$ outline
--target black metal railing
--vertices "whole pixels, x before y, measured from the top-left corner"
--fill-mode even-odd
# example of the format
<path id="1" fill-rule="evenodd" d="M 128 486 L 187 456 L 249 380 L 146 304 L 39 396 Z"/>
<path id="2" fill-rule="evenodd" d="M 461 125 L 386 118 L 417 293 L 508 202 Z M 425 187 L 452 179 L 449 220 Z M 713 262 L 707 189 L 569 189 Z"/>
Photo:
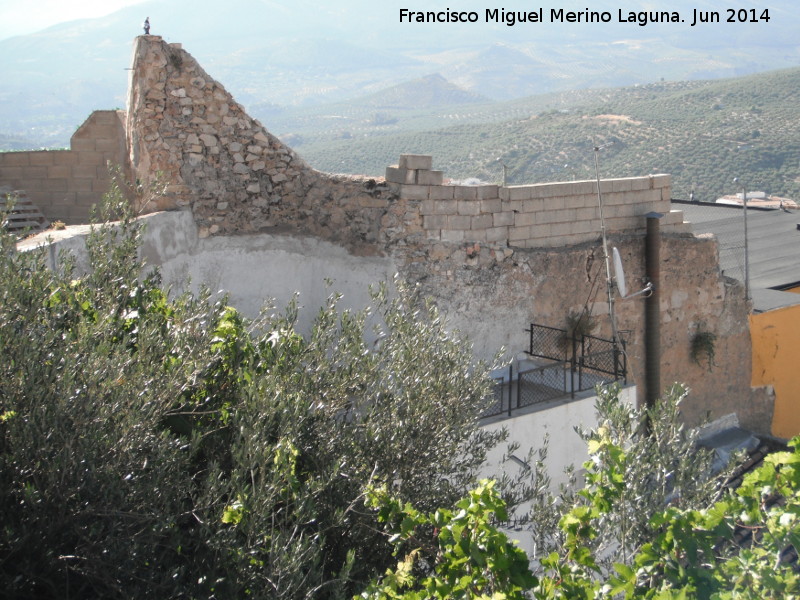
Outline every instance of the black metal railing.
<path id="1" fill-rule="evenodd" d="M 490 404 L 482 416 L 487 417 L 505 414 L 511 415 L 513 411 L 561 398 L 574 398 L 576 393 L 592 389 L 598 384 L 622 380 L 627 383 L 627 365 L 624 340 L 615 341 L 588 335 L 571 337 L 566 330 L 532 324 L 526 331 L 529 335 L 529 348 L 525 351 L 529 356 L 548 361 L 544 364 L 519 367 L 515 370 L 513 364 L 496 371 L 492 375 L 495 382 L 492 396 L 486 401 Z"/>

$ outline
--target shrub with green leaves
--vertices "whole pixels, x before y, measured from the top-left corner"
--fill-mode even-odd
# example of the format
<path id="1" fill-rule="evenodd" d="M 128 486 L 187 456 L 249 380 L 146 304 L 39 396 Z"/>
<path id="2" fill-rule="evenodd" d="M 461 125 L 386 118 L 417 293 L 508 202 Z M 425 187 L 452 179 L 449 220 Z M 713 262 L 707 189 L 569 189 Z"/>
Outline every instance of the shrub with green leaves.
<path id="1" fill-rule="evenodd" d="M 503 436 L 480 431 L 477 420 L 489 394 L 488 365 L 474 364 L 467 341 L 448 331 L 436 310 L 403 284 L 374 290 L 372 308 L 358 313 L 340 310 L 336 294 L 320 309 L 311 331 L 302 337 L 294 328 L 295 307 L 251 321 L 205 292 L 197 295 L 170 293 L 160 288 L 158 271 L 144 267 L 138 257 L 140 224 L 113 193 L 87 243 L 90 270 L 77 274 L 69 257 L 62 257 L 56 270 L 47 269 L 45 250 L 16 253 L 13 239 L 3 233 L 0 262 L 0 568 L 4 596 L 13 598 L 178 597 L 345 598 L 392 563 L 391 546 L 376 529 L 363 497 L 366 484 L 377 480 L 398 497 L 424 508 L 451 504 L 476 482 L 476 472 L 488 452 Z"/>
<path id="2" fill-rule="evenodd" d="M 541 559 L 534 575 L 522 552 L 496 527 L 506 518 L 505 505 L 490 481 L 485 481 L 456 504 L 454 509 L 442 508 L 426 514 L 390 495 L 382 488 L 369 490 L 370 501 L 399 560 L 353 600 L 419 600 L 431 598 L 476 598 L 487 600 L 534 598 L 539 600 L 620 598 L 639 600 L 797 598 L 800 593 L 800 569 L 797 564 L 797 550 L 800 545 L 800 437 L 790 442 L 788 451 L 767 456 L 763 465 L 746 475 L 738 489 L 725 491 L 712 505 L 687 504 L 663 506 L 648 516 L 649 538 L 606 567 L 606 550 L 595 542 L 623 523 L 606 518 L 619 510 L 617 505 L 634 492 L 624 475 L 627 462 L 636 458 L 615 440 L 612 428 L 602 424 L 589 439 L 590 460 L 585 463 L 587 482 L 574 498 L 575 502 L 561 507 L 559 526 L 564 539 L 561 547 Z"/>

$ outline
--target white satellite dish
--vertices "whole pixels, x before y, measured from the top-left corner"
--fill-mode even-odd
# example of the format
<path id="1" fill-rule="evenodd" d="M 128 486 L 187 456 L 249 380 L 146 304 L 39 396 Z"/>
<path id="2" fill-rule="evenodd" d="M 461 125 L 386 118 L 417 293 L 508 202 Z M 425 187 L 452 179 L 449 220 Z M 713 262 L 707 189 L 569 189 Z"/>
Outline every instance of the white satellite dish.
<path id="1" fill-rule="evenodd" d="M 616 284 L 622 298 L 627 297 L 627 288 L 620 255 L 618 249 L 612 246 L 613 264 Z"/>
<path id="2" fill-rule="evenodd" d="M 613 265 L 615 280 L 618 290 L 622 299 L 631 298 L 645 294 L 647 298 L 653 293 L 653 283 L 648 281 L 645 287 L 641 290 L 629 295 L 628 294 L 624 271 L 622 265 L 621 258 L 618 249 L 612 246 Z"/>

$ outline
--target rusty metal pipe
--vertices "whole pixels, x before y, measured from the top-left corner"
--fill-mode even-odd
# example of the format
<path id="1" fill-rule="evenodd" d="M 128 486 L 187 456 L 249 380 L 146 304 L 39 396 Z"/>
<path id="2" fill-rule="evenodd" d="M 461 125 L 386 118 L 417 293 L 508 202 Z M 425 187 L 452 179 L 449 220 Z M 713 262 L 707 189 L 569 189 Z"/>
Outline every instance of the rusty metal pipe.
<path id="1" fill-rule="evenodd" d="M 653 407 L 661 395 L 661 382 L 660 365 L 661 359 L 660 320 L 660 246 L 661 242 L 660 225 L 660 219 L 663 215 L 659 213 L 648 213 L 647 218 L 647 227 L 645 257 L 645 267 L 646 275 L 653 288 L 651 295 L 645 299 L 645 404 L 648 408 Z"/>

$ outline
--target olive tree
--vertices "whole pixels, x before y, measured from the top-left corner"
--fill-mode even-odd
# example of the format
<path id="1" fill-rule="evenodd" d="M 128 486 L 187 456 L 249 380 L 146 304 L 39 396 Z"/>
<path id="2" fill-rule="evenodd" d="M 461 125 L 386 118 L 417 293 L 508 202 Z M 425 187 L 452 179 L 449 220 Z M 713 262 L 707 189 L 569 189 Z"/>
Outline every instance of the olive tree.
<path id="1" fill-rule="evenodd" d="M 373 289 L 371 307 L 359 312 L 341 310 L 336 293 L 319 309 L 311 331 L 303 335 L 295 329 L 296 306 L 266 311 L 253 322 L 205 291 L 195 295 L 162 289 L 157 269 L 144 266 L 137 255 L 141 225 L 120 200 L 116 187 L 87 243 L 90 268 L 86 274 L 77 273 L 66 255 L 55 269 L 48 269 L 44 250 L 16 253 L 13 238 L 3 233 L 0 266 L 0 579 L 7 597 L 161 597 L 344 598 L 392 563 L 392 546 L 378 530 L 365 503 L 366 486 L 380 484 L 396 496 L 425 508 L 451 504 L 475 484 L 478 467 L 503 435 L 481 431 L 478 420 L 489 393 L 488 365 L 474 362 L 468 341 L 448 328 L 436 309 L 400 281 Z"/>

